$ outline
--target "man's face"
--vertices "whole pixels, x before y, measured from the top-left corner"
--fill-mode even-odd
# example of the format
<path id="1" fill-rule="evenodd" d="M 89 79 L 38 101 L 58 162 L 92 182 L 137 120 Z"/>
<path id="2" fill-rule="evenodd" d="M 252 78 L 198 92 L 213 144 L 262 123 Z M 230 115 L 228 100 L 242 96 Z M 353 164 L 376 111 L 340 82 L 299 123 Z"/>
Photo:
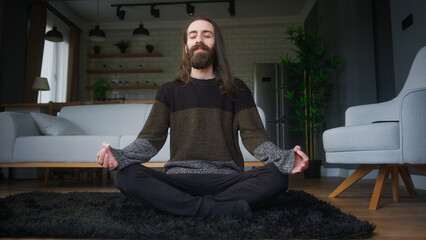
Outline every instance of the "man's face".
<path id="1" fill-rule="evenodd" d="M 197 20 L 190 24 L 187 31 L 187 43 L 185 46 L 185 50 L 189 57 L 191 66 L 197 69 L 202 69 L 206 68 L 212 64 L 214 60 L 215 56 L 215 45 L 214 28 L 212 24 L 207 21 L 203 20 Z"/>

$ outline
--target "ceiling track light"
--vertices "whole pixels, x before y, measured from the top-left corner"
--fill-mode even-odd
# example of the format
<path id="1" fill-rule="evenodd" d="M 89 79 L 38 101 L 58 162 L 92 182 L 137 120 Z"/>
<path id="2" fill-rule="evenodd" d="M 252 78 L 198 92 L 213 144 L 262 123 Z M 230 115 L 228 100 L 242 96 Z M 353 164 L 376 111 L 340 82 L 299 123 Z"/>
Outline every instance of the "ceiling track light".
<path id="1" fill-rule="evenodd" d="M 154 9 L 156 5 L 151 5 L 151 15 L 155 18 L 159 18 L 160 16 L 160 10 L 158 9 Z"/>
<path id="2" fill-rule="evenodd" d="M 123 12 L 119 8 L 126 6 L 126 7 L 145 6 L 150 6 L 151 8 L 151 15 L 155 18 L 159 18 L 160 16 L 160 11 L 159 9 L 155 9 L 156 6 L 163 5 L 170 5 L 185 4 L 186 6 L 186 11 L 189 16 L 193 16 L 195 12 L 195 8 L 192 4 L 196 3 L 199 4 L 204 3 L 202 4 L 209 3 L 229 3 L 228 11 L 231 17 L 235 16 L 236 15 L 235 8 L 235 0 L 204 0 L 202 1 L 193 1 L 171 2 L 162 2 L 140 3 L 134 3 L 116 4 L 112 4 L 109 6 L 113 7 L 117 7 L 117 16 L 119 16 L 119 12 Z M 124 14 L 123 17 L 124 19 Z"/>
<path id="3" fill-rule="evenodd" d="M 126 13 L 123 9 L 122 11 L 121 8 L 123 6 L 117 6 L 116 12 L 116 16 L 121 20 L 125 20 L 124 19 Z"/>
<path id="4" fill-rule="evenodd" d="M 195 11 L 195 7 L 189 3 L 186 3 L 186 11 L 188 15 L 189 16 L 193 16 Z"/>

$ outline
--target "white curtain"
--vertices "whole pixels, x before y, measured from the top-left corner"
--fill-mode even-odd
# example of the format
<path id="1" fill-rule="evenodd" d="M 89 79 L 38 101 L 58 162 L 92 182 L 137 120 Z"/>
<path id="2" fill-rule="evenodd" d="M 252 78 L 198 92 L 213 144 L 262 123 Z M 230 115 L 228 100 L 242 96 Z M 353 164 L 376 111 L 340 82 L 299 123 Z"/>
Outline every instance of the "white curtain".
<path id="1" fill-rule="evenodd" d="M 66 102 L 67 84 L 67 68 L 68 64 L 69 42 L 69 27 L 49 11 L 47 11 L 47 15 L 46 32 L 51 30 L 56 21 L 57 28 L 63 35 L 65 41 L 56 43 L 45 40 L 42 64 L 41 77 L 47 77 L 50 88 L 50 91 L 39 91 L 39 96 L 41 93 L 41 103 L 48 103 L 49 101 L 58 102 Z"/>

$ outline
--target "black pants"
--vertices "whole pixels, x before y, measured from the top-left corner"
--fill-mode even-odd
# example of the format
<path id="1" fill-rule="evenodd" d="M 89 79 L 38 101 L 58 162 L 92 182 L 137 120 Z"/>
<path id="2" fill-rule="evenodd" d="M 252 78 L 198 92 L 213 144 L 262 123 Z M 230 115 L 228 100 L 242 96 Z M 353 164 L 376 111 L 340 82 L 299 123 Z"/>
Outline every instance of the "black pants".
<path id="1" fill-rule="evenodd" d="M 118 172 L 115 176 L 115 182 L 116 186 L 120 191 L 146 206 L 153 207 L 162 211 L 183 216 L 193 216 L 202 217 L 207 216 L 215 202 L 230 202 L 240 200 L 244 200 L 249 203 L 252 208 L 258 208 L 264 206 L 277 195 L 286 190 L 288 186 L 288 176 L 281 173 L 275 165 L 271 164 L 257 168 L 238 174 L 166 174 L 146 167 L 139 164 L 132 164 Z"/>

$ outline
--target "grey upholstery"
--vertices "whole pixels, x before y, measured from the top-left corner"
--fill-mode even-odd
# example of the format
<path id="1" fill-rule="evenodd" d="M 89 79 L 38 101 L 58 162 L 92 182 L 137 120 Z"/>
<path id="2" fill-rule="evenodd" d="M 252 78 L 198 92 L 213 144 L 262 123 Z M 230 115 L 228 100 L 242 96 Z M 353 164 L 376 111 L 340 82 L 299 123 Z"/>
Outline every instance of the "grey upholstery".
<path id="1" fill-rule="evenodd" d="M 26 113 L 4 112 L 0 113 L 0 163 L 87 163 L 96 163 L 96 154 L 100 149 L 102 142 L 109 142 L 114 148 L 123 148 L 136 139 L 137 135 L 144 125 L 152 108 L 152 104 L 106 104 L 102 105 L 83 105 L 63 107 L 59 113 L 58 116 L 74 124 L 83 130 L 85 135 L 46 136 L 41 134 L 30 114 Z M 170 156 L 170 138 L 168 138 L 159 153 L 151 159 L 151 162 L 165 162 L 169 160 Z M 255 157 L 250 154 L 241 143 L 240 138 L 240 146 L 244 159 L 248 162 L 258 161 Z M 264 125 L 265 123 L 265 118 L 263 110 L 258 108 L 259 113 Z"/>
<path id="2" fill-rule="evenodd" d="M 386 178 L 392 170 L 390 167 L 399 167 L 386 164 L 398 164 L 401 166 L 407 166 L 410 164 L 423 170 L 426 162 L 426 47 L 423 47 L 417 54 L 414 61 L 404 86 L 398 95 L 393 99 L 387 102 L 357 106 L 348 108 L 345 114 L 345 126 L 327 130 L 323 134 L 324 149 L 326 154 L 326 162 L 330 163 L 349 164 L 379 164 L 386 167 L 380 169 L 385 172 L 378 176 Z M 351 181 L 356 181 L 368 172 L 362 171 L 371 171 L 373 168 L 363 166 L 362 170 L 356 171 L 358 179 L 353 178 Z M 401 168 L 396 168 L 396 174 Z M 340 192 L 331 195 L 337 196 Z M 404 174 L 409 171 L 403 170 Z"/>

